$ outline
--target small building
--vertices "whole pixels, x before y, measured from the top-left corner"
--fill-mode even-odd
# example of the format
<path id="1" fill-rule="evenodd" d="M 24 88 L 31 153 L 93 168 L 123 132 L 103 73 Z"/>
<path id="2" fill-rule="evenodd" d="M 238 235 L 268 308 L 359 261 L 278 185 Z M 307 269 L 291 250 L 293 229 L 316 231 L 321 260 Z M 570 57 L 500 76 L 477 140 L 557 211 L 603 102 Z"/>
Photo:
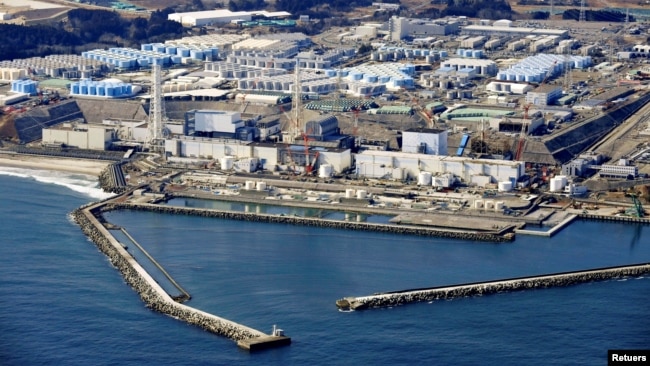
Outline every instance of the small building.
<path id="1" fill-rule="evenodd" d="M 434 155 L 447 155 L 447 130 L 437 129 L 410 129 L 402 132 L 402 152 Z"/>
<path id="2" fill-rule="evenodd" d="M 562 96 L 562 87 L 557 85 L 544 84 L 532 91 L 529 91 L 526 95 L 526 103 L 527 103 L 539 106 L 544 106 L 552 104 Z"/>
<path id="3" fill-rule="evenodd" d="M 65 123 L 48 128 L 42 129 L 42 144 L 45 146 L 61 146 L 72 147 L 82 149 L 99 150 L 103 151 L 108 149 L 113 141 L 117 139 L 117 130 L 112 126 L 81 123 Z"/>

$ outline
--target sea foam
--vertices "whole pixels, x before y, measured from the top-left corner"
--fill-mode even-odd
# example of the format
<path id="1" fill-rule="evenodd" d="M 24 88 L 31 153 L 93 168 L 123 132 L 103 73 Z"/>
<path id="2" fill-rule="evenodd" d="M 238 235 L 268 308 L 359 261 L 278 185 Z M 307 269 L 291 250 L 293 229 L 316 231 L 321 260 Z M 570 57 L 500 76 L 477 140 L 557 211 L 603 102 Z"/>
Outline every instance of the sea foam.
<path id="1" fill-rule="evenodd" d="M 91 175 L 78 174 L 47 170 L 6 167 L 0 167 L 0 175 L 4 175 L 32 179 L 42 183 L 58 185 L 63 186 L 71 190 L 85 195 L 93 199 L 102 200 L 114 196 L 114 194 L 105 192 L 100 188 L 96 177 Z"/>

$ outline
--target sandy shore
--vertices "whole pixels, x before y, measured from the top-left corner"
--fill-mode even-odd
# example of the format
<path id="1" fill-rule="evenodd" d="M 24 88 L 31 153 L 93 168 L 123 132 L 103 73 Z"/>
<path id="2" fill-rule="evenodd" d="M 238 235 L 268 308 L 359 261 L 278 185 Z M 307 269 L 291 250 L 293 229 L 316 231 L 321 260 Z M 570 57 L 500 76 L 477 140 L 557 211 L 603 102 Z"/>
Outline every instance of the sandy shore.
<path id="1" fill-rule="evenodd" d="M 0 153 L 0 166 L 16 168 L 31 169 L 49 170 L 99 176 L 100 172 L 109 164 L 109 162 L 97 160 L 90 160 L 70 158 L 28 155 L 4 153 Z"/>

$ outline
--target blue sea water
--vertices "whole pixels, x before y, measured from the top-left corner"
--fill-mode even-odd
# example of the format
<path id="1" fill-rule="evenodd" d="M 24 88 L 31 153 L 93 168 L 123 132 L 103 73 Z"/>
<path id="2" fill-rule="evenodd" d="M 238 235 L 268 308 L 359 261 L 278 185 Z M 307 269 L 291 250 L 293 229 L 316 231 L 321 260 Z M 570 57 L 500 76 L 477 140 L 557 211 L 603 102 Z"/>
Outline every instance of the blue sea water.
<path id="1" fill-rule="evenodd" d="M 187 304 L 269 333 L 275 323 L 293 338 L 292 346 L 252 354 L 238 349 L 233 342 L 148 309 L 107 260 L 70 220 L 68 213 L 84 203 L 104 197 L 90 177 L 47 172 L 0 168 L 0 219 L 2 230 L 0 251 L 0 359 L 1 365 L 251 365 L 352 365 L 365 364 L 388 365 L 421 364 L 446 365 L 605 365 L 607 349 L 650 349 L 650 276 L 547 289 L 423 303 L 371 311 L 337 312 L 335 299 L 378 292 L 650 261 L 650 226 L 595 222 L 576 222 L 551 239 L 520 236 L 511 244 L 493 244 L 223 220 L 139 212 L 113 212 L 107 215 L 110 222 L 123 225 L 193 297 Z"/>

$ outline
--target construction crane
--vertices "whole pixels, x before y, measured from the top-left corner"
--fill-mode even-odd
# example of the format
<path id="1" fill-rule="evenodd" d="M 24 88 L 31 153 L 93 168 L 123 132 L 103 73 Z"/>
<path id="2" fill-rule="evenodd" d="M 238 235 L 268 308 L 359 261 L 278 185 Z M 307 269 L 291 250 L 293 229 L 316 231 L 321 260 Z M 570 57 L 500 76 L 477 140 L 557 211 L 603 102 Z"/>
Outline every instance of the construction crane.
<path id="1" fill-rule="evenodd" d="M 518 143 L 517 144 L 517 148 L 515 154 L 515 160 L 520 161 L 523 154 L 526 138 L 527 131 L 526 130 L 527 126 L 526 123 L 528 119 L 528 112 L 531 105 L 530 103 L 523 106 L 524 112 L 520 134 Z"/>
<path id="2" fill-rule="evenodd" d="M 553 73 L 556 63 L 557 65 L 557 60 L 553 62 L 553 63 L 549 69 L 541 83 L 538 85 L 540 86 L 544 85 L 548 79 Z"/>
<path id="3" fill-rule="evenodd" d="M 626 211 L 628 215 L 641 218 L 645 216 L 645 211 L 640 201 L 639 200 L 637 195 L 633 193 L 631 193 L 627 195 L 631 198 L 633 205 L 633 207 L 632 207 Z"/>
<path id="4" fill-rule="evenodd" d="M 308 175 L 312 173 L 313 169 L 313 164 L 310 164 L 309 151 L 309 141 L 310 139 L 307 133 L 302 132 L 303 141 L 304 145 L 305 153 L 305 174 Z"/>

